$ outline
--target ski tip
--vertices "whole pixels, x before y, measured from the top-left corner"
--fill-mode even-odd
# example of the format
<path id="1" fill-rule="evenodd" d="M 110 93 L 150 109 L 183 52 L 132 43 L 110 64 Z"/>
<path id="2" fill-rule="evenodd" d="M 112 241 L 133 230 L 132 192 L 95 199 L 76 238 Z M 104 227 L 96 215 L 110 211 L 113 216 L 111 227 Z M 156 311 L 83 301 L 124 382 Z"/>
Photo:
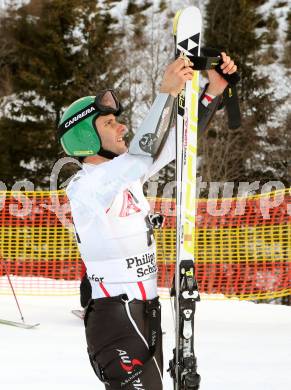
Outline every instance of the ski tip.
<path id="1" fill-rule="evenodd" d="M 177 33 L 177 27 L 179 18 L 181 13 L 182 13 L 182 9 L 178 11 L 177 11 L 174 18 L 173 23 L 173 35 L 175 36 Z"/>
<path id="2" fill-rule="evenodd" d="M 8 325 L 20 328 L 27 329 L 32 329 L 40 325 L 40 323 L 30 324 L 23 322 L 12 321 L 10 320 L 0 319 L 0 324 Z"/>
<path id="3" fill-rule="evenodd" d="M 22 326 L 21 325 L 18 327 L 23 327 L 21 328 L 28 329 L 33 329 L 39 326 L 41 324 L 39 323 L 31 324 L 23 323 Z"/>
<path id="4" fill-rule="evenodd" d="M 188 7 L 181 9 L 180 10 L 176 12 L 173 22 L 173 36 L 177 36 L 178 25 L 180 19 L 184 19 L 181 16 L 185 17 L 186 14 L 186 19 L 189 23 L 190 22 L 197 19 L 197 23 L 195 24 L 199 23 L 200 26 L 201 24 L 201 13 L 199 8 L 195 6 L 188 6 Z M 201 25 L 200 28 L 201 30 Z"/>
<path id="5" fill-rule="evenodd" d="M 26 324 L 26 327 L 24 328 L 29 329 L 33 329 L 39 326 L 40 324 L 41 323 L 37 323 L 35 324 Z"/>
<path id="6" fill-rule="evenodd" d="M 83 319 L 84 319 L 85 315 L 85 311 L 83 310 L 71 310 L 71 313 L 78 317 L 78 318 Z"/>

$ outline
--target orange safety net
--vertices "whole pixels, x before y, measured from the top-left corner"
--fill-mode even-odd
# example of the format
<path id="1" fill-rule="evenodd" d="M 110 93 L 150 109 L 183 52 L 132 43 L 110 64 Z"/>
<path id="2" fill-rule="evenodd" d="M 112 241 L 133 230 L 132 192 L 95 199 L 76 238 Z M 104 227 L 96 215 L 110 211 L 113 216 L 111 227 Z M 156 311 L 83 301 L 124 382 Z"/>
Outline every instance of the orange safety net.
<path id="1" fill-rule="evenodd" d="M 267 194 L 241 198 L 199 200 L 197 204 L 195 244 L 194 252 L 196 265 L 196 275 L 201 293 L 214 294 L 222 294 L 226 297 L 236 297 L 240 299 L 261 299 L 285 296 L 291 294 L 291 195 L 289 189 Z M 36 192 L 0 192 L 0 294 L 11 294 L 5 270 L 10 274 L 16 293 L 30 295 L 70 295 L 79 293 L 79 282 L 84 269 L 75 241 L 69 204 L 63 191 L 40 191 Z M 157 253 L 159 268 L 159 287 L 170 287 L 175 267 L 175 202 L 171 199 L 158 199 L 149 199 L 153 210 L 163 213 L 166 218 L 164 228 L 155 232 L 157 244 Z"/>

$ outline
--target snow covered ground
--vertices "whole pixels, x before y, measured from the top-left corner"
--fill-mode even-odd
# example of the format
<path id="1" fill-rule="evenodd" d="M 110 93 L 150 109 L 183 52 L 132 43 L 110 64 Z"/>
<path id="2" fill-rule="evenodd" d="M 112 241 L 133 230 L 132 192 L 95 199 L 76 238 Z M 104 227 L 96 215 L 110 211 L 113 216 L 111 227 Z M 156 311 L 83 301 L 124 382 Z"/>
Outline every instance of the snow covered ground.
<path id="1" fill-rule="evenodd" d="M 248 302 L 203 300 L 198 306 L 196 318 L 196 348 L 200 373 L 202 377 L 201 390 L 291 390 L 291 311 L 289 307 L 270 305 L 258 305 Z M 88 361 L 86 352 L 83 326 L 81 321 L 70 313 L 71 309 L 79 306 L 78 297 L 19 297 L 26 322 L 41 322 L 40 328 L 32 330 L 25 330 L 0 324 L 0 388 L 7 390 L 42 389 L 69 390 L 102 390 L 103 386 L 97 381 Z M 173 324 L 169 300 L 163 299 L 163 328 L 166 333 L 164 340 L 165 360 L 166 369 L 173 344 Z M 0 296 L 0 318 L 19 320 L 13 296 Z M 172 385 L 169 375 L 165 373 L 164 390 L 172 390 Z"/>

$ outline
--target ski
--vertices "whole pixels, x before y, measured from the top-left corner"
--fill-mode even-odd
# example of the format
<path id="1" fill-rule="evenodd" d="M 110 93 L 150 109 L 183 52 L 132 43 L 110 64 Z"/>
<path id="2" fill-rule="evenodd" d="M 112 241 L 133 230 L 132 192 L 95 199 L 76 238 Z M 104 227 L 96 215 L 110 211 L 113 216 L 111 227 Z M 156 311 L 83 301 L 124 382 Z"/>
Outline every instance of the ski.
<path id="1" fill-rule="evenodd" d="M 196 301 L 200 300 L 195 274 L 194 243 L 195 214 L 196 178 L 197 138 L 198 116 L 199 71 L 195 71 L 192 81 L 188 81 L 184 90 L 179 95 L 177 101 L 176 171 L 177 189 L 176 214 L 176 263 L 175 280 L 172 292 L 175 301 L 176 329 L 176 338 L 174 356 L 170 363 L 169 371 L 173 379 L 175 390 L 199 390 L 200 377 L 197 371 L 196 357 L 194 351 L 194 317 Z M 175 43 L 175 57 L 184 56 L 185 60 L 189 59 L 194 63 L 194 58 L 200 55 L 201 14 L 197 7 L 188 7 L 176 14 L 173 28 Z"/>
<path id="2" fill-rule="evenodd" d="M 0 324 L 8 325 L 13 326 L 20 328 L 28 329 L 32 329 L 40 325 L 40 323 L 30 324 L 28 324 L 23 322 L 9 321 L 11 320 L 0 319 Z"/>
<path id="3" fill-rule="evenodd" d="M 85 315 L 85 311 L 84 310 L 80 310 L 76 309 L 75 310 L 71 310 L 71 313 L 78 317 L 79 318 L 83 320 Z"/>

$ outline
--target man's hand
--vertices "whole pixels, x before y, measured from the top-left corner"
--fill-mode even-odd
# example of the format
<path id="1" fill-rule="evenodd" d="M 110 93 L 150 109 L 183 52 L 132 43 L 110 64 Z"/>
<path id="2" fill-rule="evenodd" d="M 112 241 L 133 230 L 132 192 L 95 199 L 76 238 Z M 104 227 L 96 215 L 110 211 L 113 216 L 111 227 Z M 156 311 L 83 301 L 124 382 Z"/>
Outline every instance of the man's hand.
<path id="1" fill-rule="evenodd" d="M 226 80 L 213 69 L 207 71 L 209 80 L 209 84 L 206 93 L 217 96 L 217 95 L 221 95 L 226 87 L 227 87 L 228 83 Z M 221 68 L 225 74 L 232 74 L 237 71 L 237 66 L 235 65 L 233 60 L 223 52 L 221 54 L 223 62 L 221 66 Z"/>
<path id="2" fill-rule="evenodd" d="M 185 88 L 185 84 L 187 80 L 192 80 L 193 76 L 193 72 L 194 72 L 190 66 L 194 66 L 190 61 L 189 65 L 183 58 L 178 58 L 166 68 L 161 85 L 160 90 L 161 93 L 168 93 L 175 97 Z"/>

